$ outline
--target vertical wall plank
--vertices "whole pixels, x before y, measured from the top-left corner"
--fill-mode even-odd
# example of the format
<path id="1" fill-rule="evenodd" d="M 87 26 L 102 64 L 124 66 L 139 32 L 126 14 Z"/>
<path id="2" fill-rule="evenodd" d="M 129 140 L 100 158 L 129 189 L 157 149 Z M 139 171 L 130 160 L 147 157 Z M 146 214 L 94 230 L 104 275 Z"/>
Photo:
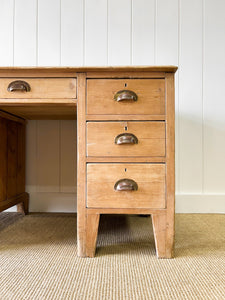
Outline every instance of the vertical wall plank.
<path id="1" fill-rule="evenodd" d="M 83 64 L 83 0 L 61 0 L 61 66 L 79 66 Z"/>
<path id="2" fill-rule="evenodd" d="M 0 5 L 0 29 L 1 27 L 0 34 L 0 66 L 12 66 L 13 64 L 13 54 L 14 24 L 13 20 L 14 16 L 14 0 L 1 0 Z"/>
<path id="3" fill-rule="evenodd" d="M 108 0 L 108 65 L 130 65 L 131 63 L 131 21 L 131 0 Z"/>
<path id="4" fill-rule="evenodd" d="M 86 65 L 107 65 L 107 1 L 103 0 L 86 0 L 85 3 L 85 58 L 84 60 Z"/>
<path id="5" fill-rule="evenodd" d="M 142 0 L 133 0 L 132 3 L 133 4 L 132 11 L 132 65 L 154 65 L 155 33 L 155 0 L 148 0 L 150 1 Z"/>
<path id="6" fill-rule="evenodd" d="M 155 55 L 155 63 L 158 65 L 178 65 L 178 0 L 173 1 L 163 0 L 156 0 L 156 24 Z"/>
<path id="7" fill-rule="evenodd" d="M 14 65 L 19 66 L 32 66 L 36 65 L 36 28 L 37 20 L 36 18 L 37 0 L 15 0 L 15 9 L 14 32 Z"/>
<path id="8" fill-rule="evenodd" d="M 155 65 L 178 65 L 179 61 L 178 59 L 179 39 L 178 31 L 179 33 L 179 26 L 178 22 L 179 18 L 179 0 L 170 1 L 166 0 L 156 0 L 155 15 Z M 179 75 L 179 69 L 175 76 L 175 139 L 175 149 L 176 181 L 176 187 L 179 191 L 179 178 L 180 180 L 179 171 L 179 160 L 180 162 L 179 155 L 179 98 L 178 93 Z"/>
<path id="9" fill-rule="evenodd" d="M 180 141 L 179 134 L 179 122 L 180 118 L 179 107 L 179 70 L 178 70 L 175 75 L 175 178 L 176 192 L 179 193 L 180 191 L 180 178 L 179 174 L 180 168 L 179 157 L 180 159 L 179 141 Z"/>
<path id="10" fill-rule="evenodd" d="M 60 142 L 61 140 L 60 162 L 61 165 L 60 170 L 61 170 L 60 175 L 60 192 L 69 193 L 74 193 L 76 192 L 77 166 L 76 159 L 77 161 L 76 154 L 76 139 L 77 141 L 76 132 L 76 121 L 72 120 L 72 121 L 68 120 L 70 121 L 61 121 L 61 135 Z"/>
<path id="11" fill-rule="evenodd" d="M 60 146 L 59 137 L 59 121 L 51 121 L 45 120 L 47 121 L 38 121 L 37 132 L 37 192 L 59 192 L 60 164 L 60 155 L 59 151 L 60 149 L 59 144 Z"/>
<path id="12" fill-rule="evenodd" d="M 29 193 L 36 192 L 37 188 L 37 122 L 39 121 L 33 120 L 27 122 L 26 131 L 26 182 L 26 191 Z"/>
<path id="13" fill-rule="evenodd" d="M 184 193 L 202 193 L 202 2 L 193 0 L 186 1 L 182 0 L 180 8 L 181 17 L 180 30 L 180 58 L 179 73 L 180 77 L 179 82 L 179 111 L 180 115 L 179 128 L 179 147 L 180 153 L 179 162 L 180 190 Z"/>
<path id="14" fill-rule="evenodd" d="M 224 19 L 225 3 L 223 0 L 217 0 L 213 1 L 205 0 L 204 33 L 204 63 L 203 67 L 204 73 L 203 107 L 204 121 L 204 147 L 203 151 L 204 163 L 204 193 L 225 193 L 225 187 L 224 180 L 225 176 L 225 99 L 225 92 L 224 88 L 225 78 L 225 41 L 224 37 L 225 31 L 225 17 Z"/>
<path id="15" fill-rule="evenodd" d="M 60 26 L 61 23 L 60 18 L 60 0 L 39 0 L 38 3 L 38 66 L 56 66 L 60 65 L 60 60 L 61 54 L 60 43 L 61 45 L 60 38 L 61 33 Z"/>

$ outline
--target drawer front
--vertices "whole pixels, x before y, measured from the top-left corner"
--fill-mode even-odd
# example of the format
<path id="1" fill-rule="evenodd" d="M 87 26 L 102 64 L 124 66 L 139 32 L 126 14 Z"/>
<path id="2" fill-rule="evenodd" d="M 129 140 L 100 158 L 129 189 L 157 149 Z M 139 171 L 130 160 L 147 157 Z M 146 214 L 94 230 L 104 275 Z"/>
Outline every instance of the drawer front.
<path id="1" fill-rule="evenodd" d="M 124 163 L 112 164 L 87 164 L 87 207 L 90 208 L 165 208 L 165 164 L 122 164 Z M 125 181 L 120 179 L 129 179 Z"/>
<path id="2" fill-rule="evenodd" d="M 72 98 L 76 98 L 76 78 L 0 78 L 0 98 L 10 99 L 21 98 L 27 99 L 32 98 Z"/>
<path id="3" fill-rule="evenodd" d="M 110 157 L 115 157 L 122 156 L 120 157 L 145 156 L 165 156 L 165 122 L 141 122 L 132 121 L 128 122 L 87 122 L 87 156 L 91 156 L 95 157 L 100 156 Z"/>
<path id="4" fill-rule="evenodd" d="M 87 114 L 99 115 L 106 114 L 112 115 L 117 114 L 132 114 L 136 115 L 139 114 L 146 115 L 144 114 L 165 115 L 165 83 L 164 79 L 89 79 L 87 82 Z M 127 92 L 117 93 L 124 90 Z"/>

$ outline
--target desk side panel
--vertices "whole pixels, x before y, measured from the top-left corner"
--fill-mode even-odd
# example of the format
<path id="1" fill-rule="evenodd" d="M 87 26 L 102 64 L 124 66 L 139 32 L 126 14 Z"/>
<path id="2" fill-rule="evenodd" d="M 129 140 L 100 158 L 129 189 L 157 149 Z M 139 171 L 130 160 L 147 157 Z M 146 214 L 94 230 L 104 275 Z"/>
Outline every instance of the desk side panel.
<path id="1" fill-rule="evenodd" d="M 26 204 L 28 201 L 28 197 L 25 193 L 25 123 L 21 120 L 14 120 L 11 116 L 4 113 L 0 117 L 0 211 L 4 210 L 21 202 L 24 202 L 26 197 Z"/>
<path id="2" fill-rule="evenodd" d="M 0 118 L 0 203 L 7 199 L 7 120 L 1 117 Z"/>

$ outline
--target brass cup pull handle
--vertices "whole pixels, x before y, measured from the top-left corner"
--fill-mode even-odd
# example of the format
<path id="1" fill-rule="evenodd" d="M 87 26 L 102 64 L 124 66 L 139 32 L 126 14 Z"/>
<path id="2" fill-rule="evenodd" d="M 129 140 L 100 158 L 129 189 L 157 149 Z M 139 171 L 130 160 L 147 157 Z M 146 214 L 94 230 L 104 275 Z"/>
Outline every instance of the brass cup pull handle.
<path id="1" fill-rule="evenodd" d="M 137 101 L 138 99 L 138 97 L 136 93 L 130 90 L 120 90 L 122 91 L 118 91 L 114 96 L 114 100 L 118 102 L 125 101 Z"/>
<path id="2" fill-rule="evenodd" d="M 138 139 L 134 134 L 128 133 L 124 133 L 117 135 L 115 139 L 115 144 L 119 145 L 126 144 L 138 144 Z"/>
<path id="3" fill-rule="evenodd" d="M 7 90 L 10 92 L 18 91 L 23 92 L 29 92 L 31 90 L 30 86 L 26 81 L 18 80 L 16 81 L 14 81 L 9 84 Z"/>
<path id="4" fill-rule="evenodd" d="M 134 180 L 125 178 L 123 179 L 121 179 L 116 182 L 114 186 L 114 190 L 117 191 L 137 191 L 138 189 L 138 185 Z"/>

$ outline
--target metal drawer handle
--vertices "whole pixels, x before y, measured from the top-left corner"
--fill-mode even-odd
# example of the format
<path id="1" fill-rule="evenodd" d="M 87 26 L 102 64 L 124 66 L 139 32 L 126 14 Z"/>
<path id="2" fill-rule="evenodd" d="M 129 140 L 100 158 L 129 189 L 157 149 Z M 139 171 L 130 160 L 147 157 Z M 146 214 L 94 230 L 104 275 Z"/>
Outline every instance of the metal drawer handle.
<path id="1" fill-rule="evenodd" d="M 29 92 L 31 90 L 30 86 L 26 81 L 18 80 L 16 81 L 14 81 L 9 84 L 7 90 L 10 92 L 18 91 L 23 92 Z"/>
<path id="2" fill-rule="evenodd" d="M 125 178 L 123 179 L 121 179 L 116 182 L 114 186 L 114 190 L 117 191 L 136 191 L 138 190 L 138 186 L 136 182 L 134 180 Z"/>
<path id="3" fill-rule="evenodd" d="M 118 91 L 114 96 L 114 100 L 118 102 L 125 101 L 137 101 L 138 99 L 138 97 L 136 93 L 130 90 L 120 90 L 122 91 Z"/>
<path id="4" fill-rule="evenodd" d="M 115 144 L 119 145 L 126 144 L 138 144 L 138 139 L 134 134 L 130 133 L 124 133 L 117 135 L 115 139 Z"/>

